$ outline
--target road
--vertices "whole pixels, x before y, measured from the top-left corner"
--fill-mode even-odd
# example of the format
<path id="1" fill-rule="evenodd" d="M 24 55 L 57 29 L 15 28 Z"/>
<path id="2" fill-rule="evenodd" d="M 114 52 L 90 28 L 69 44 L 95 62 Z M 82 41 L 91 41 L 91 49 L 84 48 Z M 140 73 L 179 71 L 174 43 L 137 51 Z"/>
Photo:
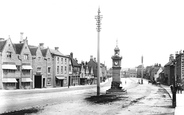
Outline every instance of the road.
<path id="1" fill-rule="evenodd" d="M 149 113 L 160 114 L 164 113 L 169 114 L 173 114 L 174 110 L 170 107 L 171 101 L 168 95 L 163 88 L 149 84 L 145 80 L 143 85 L 137 84 L 138 79 L 134 78 L 126 78 L 122 80 L 123 85 L 129 92 L 126 94 L 116 96 L 117 100 L 108 102 L 98 103 L 91 101 L 86 99 L 90 97 L 96 95 L 96 85 L 74 86 L 67 88 L 61 88 L 39 89 L 25 90 L 5 91 L 1 91 L 0 96 L 1 101 L 0 106 L 0 113 L 6 112 L 17 111 L 30 108 L 37 108 L 38 111 L 29 114 L 38 115 L 48 115 L 52 114 L 57 115 L 87 115 L 85 114 L 94 115 L 112 115 L 119 114 L 119 115 L 123 114 L 128 115 L 128 114 L 132 115 L 135 113 L 142 115 L 146 115 Z M 101 84 L 101 90 L 100 88 L 101 95 L 105 95 L 106 90 L 110 88 L 111 80 Z M 100 99 L 103 100 L 104 98 Z M 126 85 L 125 83 L 126 80 Z"/>

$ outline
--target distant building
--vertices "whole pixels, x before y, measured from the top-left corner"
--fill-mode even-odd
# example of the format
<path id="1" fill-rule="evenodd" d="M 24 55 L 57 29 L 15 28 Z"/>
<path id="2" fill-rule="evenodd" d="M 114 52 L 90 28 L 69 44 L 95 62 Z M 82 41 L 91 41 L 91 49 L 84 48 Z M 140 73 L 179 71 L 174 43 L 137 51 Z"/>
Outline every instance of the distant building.
<path id="1" fill-rule="evenodd" d="M 137 71 L 137 78 L 141 78 L 142 74 L 142 69 L 144 69 L 144 67 L 142 65 L 138 65 L 140 66 L 136 67 Z"/>
<path id="2" fill-rule="evenodd" d="M 80 64 L 79 66 L 78 61 L 75 57 L 75 60 L 73 57 L 73 53 L 70 53 L 70 56 L 72 68 L 73 69 L 72 72 L 72 76 L 70 76 L 69 81 L 70 81 L 70 85 L 75 86 L 76 85 L 80 85 Z"/>
<path id="3" fill-rule="evenodd" d="M 175 56 L 176 64 L 176 82 L 179 83 L 180 83 L 184 84 L 184 51 L 182 52 L 181 50 L 178 54 L 177 52 Z"/>
<path id="4" fill-rule="evenodd" d="M 174 63 L 173 64 L 174 58 L 172 54 L 171 54 L 169 58 L 169 62 L 164 66 L 164 75 L 162 79 L 162 82 L 167 85 L 172 85 L 173 84 L 173 80 L 175 75 L 174 74 L 175 70 Z"/>
<path id="5" fill-rule="evenodd" d="M 133 69 L 128 69 L 127 73 L 128 75 L 128 77 L 136 77 L 137 79 L 137 72 L 135 67 L 135 69 L 131 68 Z"/>

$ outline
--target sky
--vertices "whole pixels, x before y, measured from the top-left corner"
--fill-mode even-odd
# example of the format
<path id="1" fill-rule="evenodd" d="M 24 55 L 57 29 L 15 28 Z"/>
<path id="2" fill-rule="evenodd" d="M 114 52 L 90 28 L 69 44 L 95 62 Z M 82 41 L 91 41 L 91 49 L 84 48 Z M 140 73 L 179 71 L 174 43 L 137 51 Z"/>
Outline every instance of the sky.
<path id="1" fill-rule="evenodd" d="M 100 62 L 105 64 L 108 68 L 112 67 L 112 60 L 111 58 L 114 54 L 114 49 L 116 46 L 116 40 L 118 40 L 118 45 L 120 49 L 120 55 L 123 57 L 121 62 L 122 68 L 131 68 L 136 67 L 141 64 L 141 56 L 144 56 L 144 66 L 154 65 L 156 63 L 160 63 L 163 67 L 169 60 L 169 55 L 174 54 L 175 56 L 176 51 L 184 50 L 184 0 L 0 0 L 0 38 L 8 39 L 10 37 L 13 43 L 18 43 L 20 40 L 20 32 L 24 33 L 23 37 L 28 39 L 28 44 L 38 46 L 40 42 L 45 44 L 43 45 L 52 49 L 55 47 L 59 47 L 60 52 L 68 56 L 72 51 L 74 58 L 77 58 L 78 62 L 90 60 L 90 56 L 97 57 L 97 39 L 96 22 L 95 18 L 99 7 L 103 17 L 101 21 L 100 44 Z"/>

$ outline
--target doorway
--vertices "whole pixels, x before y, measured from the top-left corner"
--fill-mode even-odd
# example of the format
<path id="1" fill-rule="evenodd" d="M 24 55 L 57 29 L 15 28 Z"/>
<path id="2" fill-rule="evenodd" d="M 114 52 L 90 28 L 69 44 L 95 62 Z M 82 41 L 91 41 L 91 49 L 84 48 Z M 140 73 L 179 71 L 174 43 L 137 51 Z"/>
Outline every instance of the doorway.
<path id="1" fill-rule="evenodd" d="M 43 78 L 43 87 L 45 87 L 45 78 Z"/>
<path id="2" fill-rule="evenodd" d="M 41 75 L 35 75 L 35 79 L 34 80 L 35 84 L 35 88 L 41 88 L 41 83 L 42 85 L 41 78 L 42 78 Z"/>
<path id="3" fill-rule="evenodd" d="M 19 79 L 16 79 L 17 81 L 16 85 L 16 89 L 19 89 L 20 88 L 20 84 Z"/>

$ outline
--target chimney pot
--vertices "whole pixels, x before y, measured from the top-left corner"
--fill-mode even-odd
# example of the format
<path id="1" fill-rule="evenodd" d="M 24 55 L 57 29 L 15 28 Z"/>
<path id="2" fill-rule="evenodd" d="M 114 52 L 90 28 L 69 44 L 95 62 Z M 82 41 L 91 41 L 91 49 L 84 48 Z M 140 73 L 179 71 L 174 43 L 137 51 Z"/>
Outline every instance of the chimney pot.
<path id="1" fill-rule="evenodd" d="M 20 33 L 20 43 L 24 42 L 23 41 L 23 34 L 25 33 L 21 32 Z"/>
<path id="2" fill-rule="evenodd" d="M 59 47 L 54 47 L 56 48 L 54 49 L 58 51 L 59 49 Z"/>

